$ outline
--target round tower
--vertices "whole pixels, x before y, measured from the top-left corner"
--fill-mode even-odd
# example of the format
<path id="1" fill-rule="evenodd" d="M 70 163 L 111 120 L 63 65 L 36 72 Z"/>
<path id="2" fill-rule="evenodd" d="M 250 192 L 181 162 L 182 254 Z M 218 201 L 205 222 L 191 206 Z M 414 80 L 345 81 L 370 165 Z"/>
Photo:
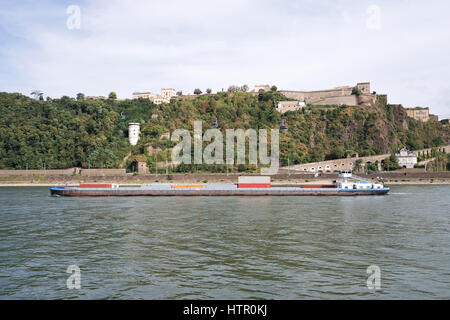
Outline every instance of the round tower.
<path id="1" fill-rule="evenodd" d="M 131 145 L 136 145 L 139 139 L 140 129 L 140 124 L 138 123 L 129 123 L 128 125 L 129 137 L 129 141 Z"/>

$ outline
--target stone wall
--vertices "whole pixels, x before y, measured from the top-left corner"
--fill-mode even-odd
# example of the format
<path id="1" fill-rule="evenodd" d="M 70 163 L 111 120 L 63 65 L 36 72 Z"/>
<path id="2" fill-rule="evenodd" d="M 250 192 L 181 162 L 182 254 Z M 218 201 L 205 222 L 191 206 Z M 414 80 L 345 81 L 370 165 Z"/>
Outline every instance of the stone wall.
<path id="1" fill-rule="evenodd" d="M 382 154 L 373 156 L 359 157 L 347 158 L 331 160 L 309 163 L 294 165 L 287 167 L 282 167 L 282 169 L 288 169 L 297 172 L 311 173 L 320 172 L 336 172 L 342 170 L 354 170 L 356 165 L 356 160 L 362 160 L 362 165 L 366 165 L 369 163 L 375 163 L 377 160 L 379 164 L 379 169 L 381 169 L 381 163 L 387 158 L 391 156 L 391 154 Z M 431 148 L 413 151 L 417 155 L 422 155 L 427 153 L 431 154 Z M 435 148 L 441 152 L 450 153 L 450 145 L 444 146 Z"/>
<path id="2" fill-rule="evenodd" d="M 21 176 L 32 175 L 43 175 L 41 176 L 50 175 L 66 175 L 79 174 L 79 168 L 70 168 L 68 169 L 62 169 L 40 170 L 36 170 L 32 169 L 28 170 L 0 170 L 0 175 L 17 175 Z"/>
<path id="3" fill-rule="evenodd" d="M 332 97 L 326 98 L 316 102 L 317 104 L 326 105 L 344 105 L 355 106 L 359 105 L 358 98 L 356 95 L 352 95 L 348 96 Z"/>
<path id="4" fill-rule="evenodd" d="M 93 176 L 104 176 L 121 175 L 125 175 L 126 173 L 126 169 L 81 169 L 81 170 L 80 174 L 84 176 L 90 175 Z"/>
<path id="5" fill-rule="evenodd" d="M 427 108 L 406 108 L 406 110 L 407 116 L 412 118 L 423 122 L 427 122 L 429 119 L 429 109 Z"/>
<path id="6" fill-rule="evenodd" d="M 431 152 L 432 148 L 426 148 L 428 149 L 424 149 L 413 151 L 417 156 L 422 155 L 431 155 Z M 436 151 L 437 150 L 441 152 L 450 153 L 450 145 L 448 145 L 446 146 L 436 147 Z"/>
<path id="7" fill-rule="evenodd" d="M 66 175 L 75 175 L 79 174 L 85 176 L 89 175 L 94 176 L 125 175 L 127 170 L 123 169 L 93 169 L 71 168 L 68 169 L 63 169 L 41 170 L 0 170 L 0 175 L 9 176 L 15 176 L 13 175 L 22 176 L 32 175 L 41 176 Z"/>
<path id="8" fill-rule="evenodd" d="M 341 87 L 336 89 L 313 91 L 309 92 L 305 91 L 296 91 L 282 90 L 278 91 L 286 97 L 292 99 L 303 101 L 307 104 L 318 105 L 332 104 L 343 105 L 365 105 L 367 106 L 374 105 L 376 101 L 376 94 L 365 93 L 359 96 L 353 95 L 352 94 L 353 87 Z"/>

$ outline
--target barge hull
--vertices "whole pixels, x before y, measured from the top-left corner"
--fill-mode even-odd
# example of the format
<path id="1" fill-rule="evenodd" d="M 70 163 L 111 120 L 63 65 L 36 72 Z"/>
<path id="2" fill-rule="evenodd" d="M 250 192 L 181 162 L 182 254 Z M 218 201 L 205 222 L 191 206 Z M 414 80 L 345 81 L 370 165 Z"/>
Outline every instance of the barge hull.
<path id="1" fill-rule="evenodd" d="M 317 189 L 311 190 L 295 190 L 291 191 L 281 190 L 251 190 L 247 189 L 231 190 L 135 190 L 122 190 L 118 189 L 100 190 L 82 190 L 58 188 L 50 188 L 51 195 L 62 196 L 83 197 L 81 196 L 93 197 L 116 196 L 345 196 L 368 195 L 379 195 L 388 194 L 389 188 L 364 190 L 343 190 L 335 189 L 321 190 Z"/>

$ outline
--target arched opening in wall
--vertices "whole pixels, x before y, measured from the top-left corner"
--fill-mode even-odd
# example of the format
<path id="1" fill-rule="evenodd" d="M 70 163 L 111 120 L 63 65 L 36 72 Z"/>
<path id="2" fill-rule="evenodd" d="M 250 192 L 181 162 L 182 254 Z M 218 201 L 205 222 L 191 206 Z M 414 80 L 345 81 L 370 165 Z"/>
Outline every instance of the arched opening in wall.
<path id="1" fill-rule="evenodd" d="M 138 161 L 136 160 L 131 161 L 127 166 L 126 169 L 127 172 L 138 172 Z"/>

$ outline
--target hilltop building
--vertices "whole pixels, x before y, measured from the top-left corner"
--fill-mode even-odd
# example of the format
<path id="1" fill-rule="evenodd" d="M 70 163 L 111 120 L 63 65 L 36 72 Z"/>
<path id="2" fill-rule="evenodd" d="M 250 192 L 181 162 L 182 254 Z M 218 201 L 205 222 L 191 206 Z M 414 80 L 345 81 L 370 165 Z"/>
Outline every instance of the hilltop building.
<path id="1" fill-rule="evenodd" d="M 138 123 L 129 123 L 128 126 L 129 141 L 131 145 L 136 145 L 139 139 L 140 131 L 140 124 Z"/>
<path id="2" fill-rule="evenodd" d="M 175 96 L 176 96 L 176 90 L 172 88 L 162 88 L 161 90 L 161 94 L 157 94 L 149 92 L 133 92 L 132 94 L 132 98 L 135 99 L 142 98 L 151 100 L 154 104 L 169 103 L 171 98 Z"/>
<path id="3" fill-rule="evenodd" d="M 395 157 L 397 158 L 399 165 L 403 167 L 404 168 L 414 168 L 414 166 L 417 162 L 417 156 L 414 152 L 410 151 L 405 148 L 402 148 L 395 153 Z"/>
<path id="4" fill-rule="evenodd" d="M 277 105 L 277 106 L 276 110 L 282 114 L 288 111 L 295 111 L 300 109 L 304 107 L 305 105 L 306 104 L 302 101 L 279 101 Z"/>
<path id="5" fill-rule="evenodd" d="M 425 108 L 418 107 L 414 108 L 405 108 L 407 115 L 407 116 L 420 121 L 425 122 L 429 121 L 430 117 L 429 112 L 429 108 L 427 107 Z"/>

